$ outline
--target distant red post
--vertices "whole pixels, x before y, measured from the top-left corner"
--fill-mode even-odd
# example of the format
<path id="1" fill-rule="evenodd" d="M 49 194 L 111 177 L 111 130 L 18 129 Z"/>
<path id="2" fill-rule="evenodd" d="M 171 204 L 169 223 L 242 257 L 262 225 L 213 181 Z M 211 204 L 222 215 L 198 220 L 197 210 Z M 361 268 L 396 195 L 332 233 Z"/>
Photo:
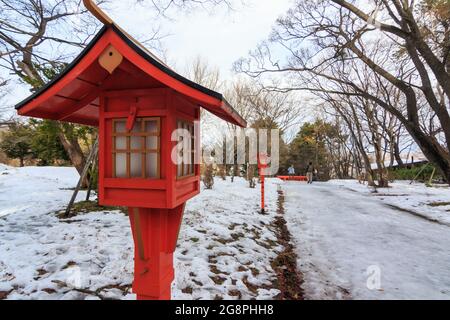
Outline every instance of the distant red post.
<path id="1" fill-rule="evenodd" d="M 258 156 L 258 164 L 259 174 L 261 182 L 261 212 L 264 213 L 265 211 L 265 176 L 264 169 L 268 167 L 268 158 L 266 154 L 262 153 L 261 152 Z"/>

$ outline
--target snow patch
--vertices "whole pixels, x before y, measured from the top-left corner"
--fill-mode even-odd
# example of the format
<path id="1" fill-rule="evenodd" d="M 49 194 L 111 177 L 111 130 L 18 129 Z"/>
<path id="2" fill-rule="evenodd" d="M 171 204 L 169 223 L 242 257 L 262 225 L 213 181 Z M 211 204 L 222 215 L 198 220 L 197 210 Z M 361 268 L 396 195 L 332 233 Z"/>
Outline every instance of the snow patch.
<path id="1" fill-rule="evenodd" d="M 67 220 L 59 220 L 54 213 L 65 208 L 72 194 L 72 189 L 78 181 L 78 174 L 74 168 L 46 167 L 25 167 L 21 168 L 7 168 L 8 174 L 0 176 L 0 291 L 10 292 L 7 299 L 136 299 L 129 289 L 133 278 L 133 244 L 128 217 L 120 212 L 93 212 L 76 216 Z M 272 299 L 280 292 L 271 285 L 276 276 L 269 263 L 280 249 L 276 243 L 276 237 L 270 226 L 276 211 L 276 191 L 278 180 L 268 178 L 266 192 L 269 215 L 259 215 L 259 189 L 250 189 L 244 179 L 236 178 L 234 183 L 217 179 L 213 190 L 203 190 L 201 194 L 187 203 L 177 248 L 174 256 L 175 278 L 172 295 L 174 299 L 212 299 L 216 298 L 231 299 Z M 85 199 L 85 193 L 80 191 L 78 201 Z"/>
<path id="2" fill-rule="evenodd" d="M 450 228 L 446 226 L 385 205 L 393 201 L 402 206 L 420 205 L 415 210 L 429 209 L 423 203 L 437 199 L 444 200 L 449 198 L 442 190 L 431 189 L 418 185 L 408 186 L 402 183 L 394 183 L 392 189 L 388 190 L 379 189 L 379 192 L 400 193 L 409 193 L 405 198 L 373 196 L 368 188 L 351 181 L 333 181 L 326 183 L 316 183 L 309 185 L 297 182 L 286 182 L 283 186 L 285 193 L 286 218 L 298 255 L 298 266 L 304 276 L 305 295 L 307 299 L 450 299 L 450 273 L 448 272 L 450 263 Z"/>

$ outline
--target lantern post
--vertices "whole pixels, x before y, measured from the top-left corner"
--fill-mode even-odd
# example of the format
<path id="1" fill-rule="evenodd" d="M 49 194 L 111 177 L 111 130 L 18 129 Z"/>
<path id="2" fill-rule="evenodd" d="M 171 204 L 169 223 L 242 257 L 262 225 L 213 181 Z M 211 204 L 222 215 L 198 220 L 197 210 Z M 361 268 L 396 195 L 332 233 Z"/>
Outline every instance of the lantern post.
<path id="1" fill-rule="evenodd" d="M 268 159 L 267 154 L 263 153 L 259 153 L 261 154 L 258 154 L 258 165 L 259 173 L 261 184 L 261 213 L 265 213 L 265 170 L 268 166 Z"/>

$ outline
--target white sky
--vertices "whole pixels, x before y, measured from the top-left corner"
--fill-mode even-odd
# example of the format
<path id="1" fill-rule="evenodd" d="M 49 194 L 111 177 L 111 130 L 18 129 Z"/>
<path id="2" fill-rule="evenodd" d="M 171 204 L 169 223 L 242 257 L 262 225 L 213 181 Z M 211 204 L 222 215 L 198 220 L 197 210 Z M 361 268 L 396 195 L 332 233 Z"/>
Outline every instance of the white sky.
<path id="1" fill-rule="evenodd" d="M 169 19 L 162 17 L 155 18 L 154 12 L 139 5 L 135 5 L 135 0 L 120 1 L 116 0 L 111 0 L 105 10 L 121 27 L 138 39 L 144 39 L 152 33 L 152 29 L 161 25 L 161 32 L 168 35 L 160 41 L 164 50 L 164 57 L 170 66 L 182 74 L 186 69 L 187 65 L 197 56 L 204 58 L 211 66 L 219 68 L 222 77 L 227 80 L 233 77 L 232 69 L 232 63 L 256 47 L 259 42 L 267 38 L 277 18 L 288 10 L 293 0 L 244 0 L 245 4 L 237 6 L 233 12 L 224 7 L 218 7 L 212 12 L 200 9 L 187 13 L 172 12 Z M 9 94 L 1 101 L 1 105 L 13 105 L 30 94 L 28 87 L 15 80 L 9 86 Z M 3 77 L 8 76 L 2 71 Z"/>
<path id="2" fill-rule="evenodd" d="M 171 65 L 179 71 L 185 70 L 185 65 L 199 55 L 206 59 L 211 65 L 219 67 L 222 75 L 228 78 L 231 74 L 230 70 L 233 62 L 247 54 L 249 50 L 254 49 L 259 42 L 267 38 L 276 19 L 288 10 L 291 4 L 292 0 L 245 0 L 245 5 L 236 5 L 236 10 L 230 11 L 223 7 L 217 7 L 216 12 L 209 12 L 200 9 L 186 14 L 171 14 L 172 20 L 159 18 L 163 34 L 169 34 L 161 42 L 166 52 L 165 57 Z M 152 32 L 152 26 L 158 25 L 158 20 L 152 25 L 150 21 L 152 17 L 142 6 L 127 6 L 128 1 L 119 2 L 121 4 L 113 3 L 109 12 L 113 19 L 126 30 L 137 37 L 144 37 Z"/>

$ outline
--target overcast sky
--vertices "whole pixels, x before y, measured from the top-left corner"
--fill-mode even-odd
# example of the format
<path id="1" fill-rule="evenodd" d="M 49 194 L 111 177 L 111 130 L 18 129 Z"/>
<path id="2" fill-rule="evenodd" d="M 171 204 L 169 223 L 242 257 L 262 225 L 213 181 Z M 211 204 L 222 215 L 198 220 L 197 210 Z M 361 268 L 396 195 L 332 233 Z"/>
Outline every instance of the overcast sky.
<path id="1" fill-rule="evenodd" d="M 164 51 L 164 57 L 172 67 L 181 73 L 186 69 L 186 65 L 196 57 L 201 56 L 208 61 L 210 65 L 218 67 L 223 78 L 228 79 L 232 77 L 231 67 L 233 62 L 245 55 L 261 41 L 268 37 L 272 27 L 279 16 L 288 10 L 292 0 L 245 0 L 244 4 L 235 5 L 235 10 L 228 10 L 225 6 L 217 7 L 212 11 L 199 9 L 186 13 L 177 12 L 173 11 L 169 13 L 170 19 L 162 17 L 156 18 L 150 9 L 135 4 L 136 0 L 110 0 L 105 10 L 118 24 L 128 32 L 139 39 L 143 39 L 151 33 L 154 27 L 161 26 L 161 34 L 168 35 L 161 39 L 161 44 Z M 10 85 L 11 92 L 6 98 L 6 104 L 13 105 L 30 94 L 27 86 L 18 84 L 17 80 Z"/>
<path id="2" fill-rule="evenodd" d="M 210 64 L 219 67 L 223 76 L 229 77 L 232 63 L 241 57 L 246 55 L 248 51 L 256 47 L 257 43 L 267 38 L 276 19 L 288 9 L 292 0 L 245 0 L 245 5 L 235 5 L 236 10 L 230 11 L 223 7 L 217 7 L 212 13 L 199 9 L 188 14 L 180 13 L 170 13 L 174 20 L 164 19 L 159 19 L 152 24 L 151 15 L 141 6 L 127 6 L 128 1 L 115 2 L 110 4 L 111 10 L 109 12 L 115 21 L 133 35 L 139 37 L 151 34 L 152 26 L 161 25 L 163 34 L 169 35 L 161 40 L 169 64 L 175 64 L 175 69 L 184 70 L 187 63 L 199 55 L 208 60 Z"/>

